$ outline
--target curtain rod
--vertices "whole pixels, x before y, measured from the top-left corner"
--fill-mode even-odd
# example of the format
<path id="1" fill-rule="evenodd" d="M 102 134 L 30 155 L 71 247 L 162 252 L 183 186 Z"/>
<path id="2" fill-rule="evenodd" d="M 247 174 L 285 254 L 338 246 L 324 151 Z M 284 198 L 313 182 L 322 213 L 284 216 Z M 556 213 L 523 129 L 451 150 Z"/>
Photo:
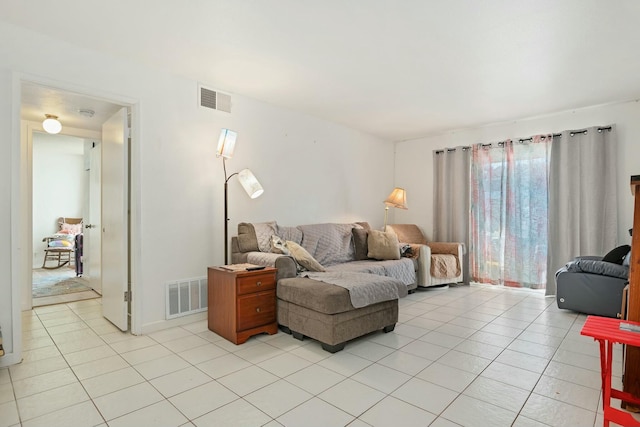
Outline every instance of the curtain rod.
<path id="1" fill-rule="evenodd" d="M 574 136 L 576 134 L 586 134 L 589 129 L 582 129 L 578 130 L 574 130 L 568 131 L 570 136 Z M 533 140 L 533 136 L 529 138 L 522 138 L 517 140 L 519 143 L 530 142 Z M 613 130 L 611 126 L 605 127 L 598 127 L 597 131 L 601 133 L 603 130 L 609 131 Z M 562 133 L 555 133 L 550 135 L 554 138 L 558 138 L 562 137 Z M 492 142 L 487 144 L 480 144 L 484 148 L 488 148 L 493 146 Z M 508 140 L 500 141 L 496 143 L 499 146 L 503 146 Z M 447 148 L 446 151 L 449 152 L 455 152 L 457 148 Z M 446 150 L 436 150 L 434 154 L 442 154 Z M 464 151 L 471 148 L 471 147 L 466 146 L 461 148 Z M 545 139 L 547 135 L 542 135 L 541 138 Z"/>
<path id="2" fill-rule="evenodd" d="M 471 148 L 471 146 L 463 146 L 461 147 L 462 151 L 470 150 Z M 458 149 L 456 148 L 446 148 L 446 151 L 449 152 L 454 152 Z M 436 149 L 435 154 L 440 154 L 444 153 L 445 149 L 441 149 L 443 150 L 437 150 Z"/>
<path id="3" fill-rule="evenodd" d="M 579 130 L 574 130 L 568 131 L 570 135 L 571 136 L 582 133 L 583 134 L 587 134 L 588 129 L 581 129 Z M 597 130 L 600 133 L 605 130 L 609 131 L 613 130 L 612 129 L 611 125 L 607 127 L 598 127 Z M 529 141 L 530 142 L 533 138 L 531 137 L 529 138 L 521 139 L 517 140 L 521 143 Z M 562 133 L 556 133 L 551 135 L 555 138 L 559 138 L 562 137 Z M 546 136 L 542 134 L 541 138 L 546 138 Z"/>

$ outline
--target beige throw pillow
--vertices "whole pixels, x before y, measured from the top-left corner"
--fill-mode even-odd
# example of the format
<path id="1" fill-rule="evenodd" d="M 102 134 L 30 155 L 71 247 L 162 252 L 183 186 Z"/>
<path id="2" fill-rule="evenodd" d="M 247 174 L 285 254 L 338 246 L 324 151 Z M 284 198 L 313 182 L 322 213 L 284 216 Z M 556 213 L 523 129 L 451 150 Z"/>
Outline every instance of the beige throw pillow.
<path id="1" fill-rule="evenodd" d="M 400 259 L 400 255 L 399 242 L 397 237 L 394 233 L 384 232 L 376 230 L 369 230 L 367 242 L 368 246 L 368 257 L 379 260 L 395 260 Z"/>
<path id="2" fill-rule="evenodd" d="M 315 260 L 303 247 L 292 241 L 286 241 L 286 246 L 289 250 L 291 255 L 296 261 L 298 263 L 310 271 L 322 272 L 326 271 L 324 267 Z"/>

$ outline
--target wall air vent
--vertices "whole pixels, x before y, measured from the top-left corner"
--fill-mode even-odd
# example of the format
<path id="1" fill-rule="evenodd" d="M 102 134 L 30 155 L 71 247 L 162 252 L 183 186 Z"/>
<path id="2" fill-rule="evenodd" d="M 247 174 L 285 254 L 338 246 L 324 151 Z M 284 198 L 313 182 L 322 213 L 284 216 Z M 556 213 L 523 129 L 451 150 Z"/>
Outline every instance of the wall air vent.
<path id="1" fill-rule="evenodd" d="M 207 277 L 202 277 L 198 278 L 188 279 L 166 283 L 166 319 L 170 319 L 196 313 L 207 310 L 208 300 L 207 294 L 208 288 L 207 281 Z"/>
<path id="2" fill-rule="evenodd" d="M 198 88 L 199 92 L 199 105 L 202 107 L 224 112 L 231 113 L 231 95 L 223 93 L 200 85 Z"/>

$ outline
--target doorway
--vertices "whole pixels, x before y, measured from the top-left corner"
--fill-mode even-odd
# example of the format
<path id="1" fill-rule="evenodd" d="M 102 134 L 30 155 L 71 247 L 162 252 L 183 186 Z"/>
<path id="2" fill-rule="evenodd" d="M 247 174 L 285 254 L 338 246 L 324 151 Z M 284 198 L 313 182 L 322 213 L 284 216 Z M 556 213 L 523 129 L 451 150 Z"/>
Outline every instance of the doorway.
<path id="1" fill-rule="evenodd" d="M 99 195 L 92 197 L 92 191 L 101 191 L 91 186 L 90 174 L 96 166 L 91 160 L 92 147 L 97 143 L 91 139 L 59 134 L 50 134 L 43 132 L 34 132 L 32 152 L 32 206 L 33 248 L 32 303 L 33 307 L 78 301 L 100 297 L 100 290 L 95 280 L 91 284 L 91 272 L 84 273 L 84 261 L 88 259 L 84 254 L 85 247 L 90 254 L 89 245 L 94 246 L 96 242 L 87 241 L 87 246 L 84 242 L 85 231 L 83 218 L 94 218 L 91 211 L 87 217 L 88 200 L 99 199 Z"/>
<path id="2" fill-rule="evenodd" d="M 128 215 L 129 209 L 129 147 L 131 140 L 128 136 L 131 105 L 117 103 L 35 83 L 23 81 L 21 85 L 21 143 L 25 154 L 21 165 L 26 183 L 24 217 L 30 220 L 29 226 L 23 228 L 23 236 L 31 250 L 24 251 L 22 258 L 23 274 L 42 264 L 44 254 L 40 251 L 40 259 L 36 260 L 35 256 L 45 243 L 35 241 L 44 238 L 35 234 L 34 227 L 37 216 L 34 198 L 38 190 L 34 187 L 36 174 L 35 149 L 42 127 L 37 115 L 56 114 L 63 124 L 62 135 L 79 137 L 84 140 L 83 159 L 90 163 L 95 156 L 89 153 L 102 152 L 103 147 L 108 146 L 106 161 L 99 155 L 100 166 L 99 171 L 107 171 L 104 181 L 99 183 L 100 194 L 98 208 L 103 205 L 121 207 L 115 215 L 121 217 L 113 219 L 113 215 L 95 219 L 90 213 L 95 211 L 95 203 L 90 203 L 87 193 L 93 182 L 91 177 L 85 176 L 80 180 L 86 188 L 79 214 L 72 214 L 83 219 L 83 276 L 95 283 L 90 287 L 102 294 L 103 316 L 123 331 L 130 329 L 129 304 L 123 301 L 122 295 L 128 293 L 130 265 L 128 257 L 129 235 Z M 34 307 L 31 283 L 26 283 L 21 290 L 23 311 Z M 97 265 L 102 270 L 103 265 L 109 271 L 119 271 L 118 275 L 111 274 L 106 285 L 89 267 Z M 96 247 L 117 256 L 92 256 Z M 107 239 L 94 238 L 92 243 L 91 235 L 96 233 L 119 237 Z M 106 128 L 108 144 L 102 138 L 107 123 L 112 123 Z M 55 221 L 68 214 L 59 213 L 53 215 Z M 101 192 L 103 184 L 110 190 L 106 196 Z M 119 247 L 114 251 L 111 241 L 118 241 Z M 105 304 L 105 295 L 110 292 L 111 296 Z M 49 173 L 56 172 L 53 166 L 48 169 Z M 102 220 L 106 220 L 109 226 L 102 225 Z M 72 210 L 78 212 L 78 203 Z"/>

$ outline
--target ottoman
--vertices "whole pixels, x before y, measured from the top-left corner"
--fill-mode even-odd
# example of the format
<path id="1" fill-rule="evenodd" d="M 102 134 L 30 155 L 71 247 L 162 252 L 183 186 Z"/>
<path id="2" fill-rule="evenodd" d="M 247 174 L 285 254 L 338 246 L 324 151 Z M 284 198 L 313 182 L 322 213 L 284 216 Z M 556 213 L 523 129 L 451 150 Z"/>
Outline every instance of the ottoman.
<path id="1" fill-rule="evenodd" d="M 282 330 L 301 340 L 305 337 L 313 338 L 321 343 L 324 350 L 334 353 L 343 349 L 347 341 L 381 329 L 385 332 L 393 331 L 398 320 L 398 299 L 389 300 L 358 308 L 354 308 L 351 302 L 348 290 L 339 286 L 306 278 L 295 277 L 277 280 L 277 314 L 278 322 Z"/>

